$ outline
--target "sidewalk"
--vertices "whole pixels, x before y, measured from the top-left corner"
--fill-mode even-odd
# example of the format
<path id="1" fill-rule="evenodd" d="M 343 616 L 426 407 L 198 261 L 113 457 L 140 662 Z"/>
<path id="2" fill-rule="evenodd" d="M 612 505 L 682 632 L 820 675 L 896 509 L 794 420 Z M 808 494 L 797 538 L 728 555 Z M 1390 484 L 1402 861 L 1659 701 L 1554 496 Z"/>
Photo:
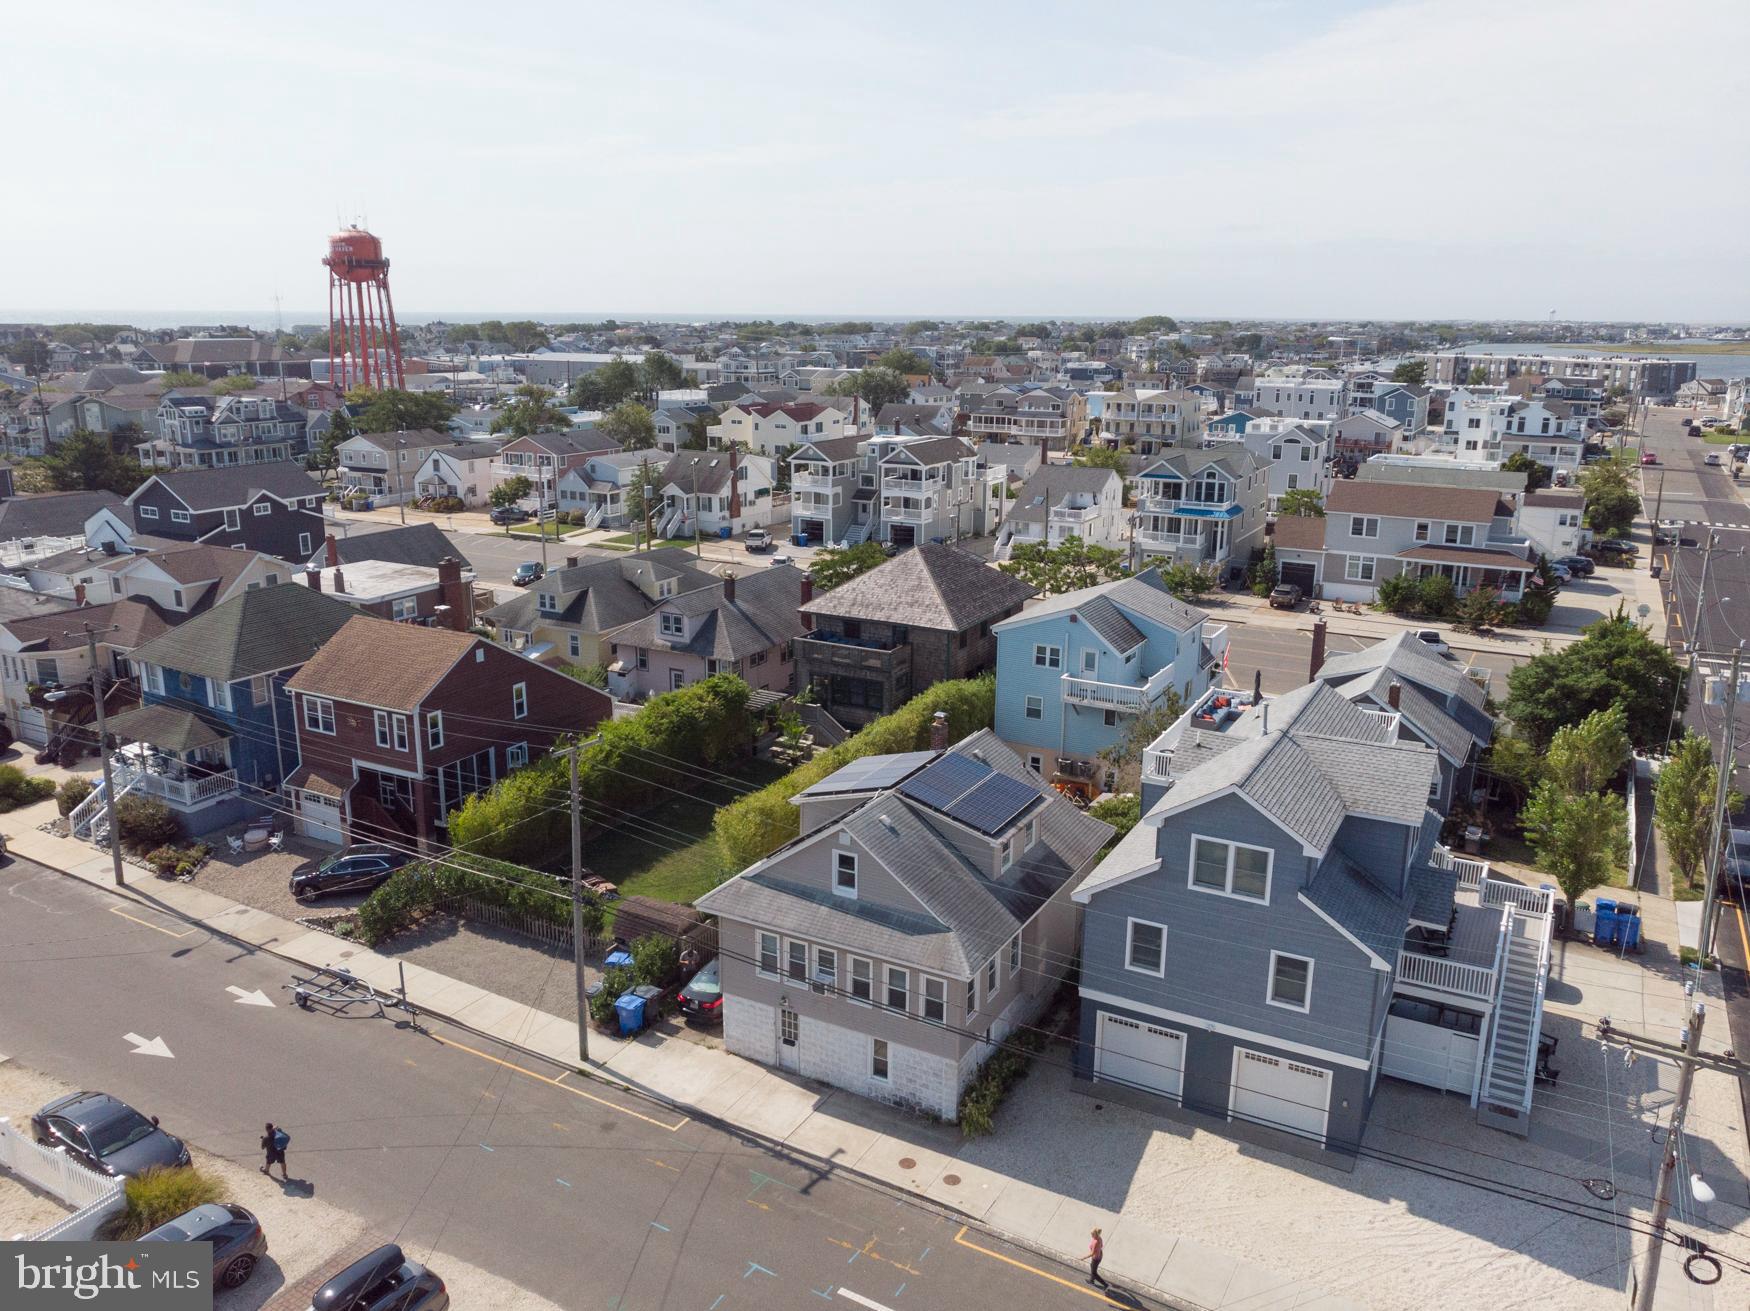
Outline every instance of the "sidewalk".
<path id="1" fill-rule="evenodd" d="M 1084 1257 L 1089 1229 L 1103 1226 L 1108 1247 L 1103 1271 L 1118 1284 L 1205 1311 L 1356 1311 L 1364 1305 L 1113 1211 L 959 1160 L 963 1144 L 956 1129 L 923 1122 L 842 1092 L 815 1089 L 726 1052 L 646 1035 L 630 1042 L 590 1031 L 592 1076 L 716 1121 L 833 1169 L 843 1169 L 959 1213 L 992 1233 L 1073 1265 Z M 396 990 L 404 967 L 409 999 L 417 1009 L 566 1066 L 577 1067 L 577 1026 L 555 1016 L 197 888 L 128 867 L 129 888 L 114 889 L 109 857 L 85 843 L 44 833 L 35 826 L 54 813 L 52 803 L 14 812 L 7 826 L 10 852 L 211 929 L 227 938 L 308 966 L 346 968 L 382 991 Z"/>

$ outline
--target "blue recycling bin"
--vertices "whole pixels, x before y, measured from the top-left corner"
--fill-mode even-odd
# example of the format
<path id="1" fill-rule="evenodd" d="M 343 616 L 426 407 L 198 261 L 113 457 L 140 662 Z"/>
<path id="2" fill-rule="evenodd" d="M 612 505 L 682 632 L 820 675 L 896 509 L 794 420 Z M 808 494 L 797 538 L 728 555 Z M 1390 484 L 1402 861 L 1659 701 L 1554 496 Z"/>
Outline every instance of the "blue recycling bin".
<path id="1" fill-rule="evenodd" d="M 604 960 L 604 968 L 622 967 L 629 968 L 633 966 L 634 962 L 632 955 L 626 950 L 617 950 L 608 954 Z"/>
<path id="2" fill-rule="evenodd" d="M 615 1005 L 621 1036 L 630 1036 L 639 1032 L 644 1024 L 646 1002 L 645 998 L 629 991 L 618 998 Z"/>
<path id="3" fill-rule="evenodd" d="M 730 538 L 732 534 L 731 526 L 724 526 L 717 531 L 720 538 L 726 540 Z"/>
<path id="4" fill-rule="evenodd" d="M 1640 951 L 1640 941 L 1641 919 L 1639 915 L 1618 916 L 1619 935 L 1623 949 L 1627 951 Z"/>
<path id="5" fill-rule="evenodd" d="M 808 540 L 806 534 L 795 534 L 792 539 L 793 545 L 799 548 L 804 548 L 808 546 Z"/>

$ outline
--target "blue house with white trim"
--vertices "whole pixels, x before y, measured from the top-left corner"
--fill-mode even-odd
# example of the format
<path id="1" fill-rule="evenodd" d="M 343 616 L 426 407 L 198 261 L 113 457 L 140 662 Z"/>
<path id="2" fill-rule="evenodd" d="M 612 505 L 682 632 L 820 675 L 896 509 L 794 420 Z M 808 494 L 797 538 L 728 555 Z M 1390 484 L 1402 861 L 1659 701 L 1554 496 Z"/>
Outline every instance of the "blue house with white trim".
<path id="1" fill-rule="evenodd" d="M 1155 569 L 1134 576 L 1049 598 L 994 626 L 997 643 L 996 733 L 1043 777 L 1096 794 L 1114 787 L 1116 772 L 1098 753 L 1123 741 L 1140 715 L 1161 706 L 1171 692 L 1187 706 L 1204 692 L 1226 646 L 1226 626 L 1209 626 L 1207 614 L 1172 597 Z"/>

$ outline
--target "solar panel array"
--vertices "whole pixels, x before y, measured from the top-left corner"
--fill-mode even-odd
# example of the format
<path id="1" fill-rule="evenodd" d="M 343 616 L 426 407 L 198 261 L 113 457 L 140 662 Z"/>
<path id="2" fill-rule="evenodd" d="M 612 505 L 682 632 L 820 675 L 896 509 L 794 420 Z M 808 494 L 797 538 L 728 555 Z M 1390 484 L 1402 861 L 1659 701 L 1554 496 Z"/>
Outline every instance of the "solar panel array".
<path id="1" fill-rule="evenodd" d="M 958 798 L 969 791 L 993 772 L 989 766 L 968 757 L 950 754 L 943 756 L 915 776 L 902 783 L 899 788 L 901 793 L 931 808 L 947 813 L 950 805 Z"/>
<path id="2" fill-rule="evenodd" d="M 924 751 L 861 758 L 845 766 L 798 795 L 821 796 L 878 791 L 894 786 L 932 757 L 933 752 Z"/>
<path id="3" fill-rule="evenodd" d="M 947 755 L 899 785 L 899 792 L 988 836 L 1005 830 L 1039 795 L 1037 789 L 1022 781 L 996 772 L 988 765 L 965 756 Z"/>

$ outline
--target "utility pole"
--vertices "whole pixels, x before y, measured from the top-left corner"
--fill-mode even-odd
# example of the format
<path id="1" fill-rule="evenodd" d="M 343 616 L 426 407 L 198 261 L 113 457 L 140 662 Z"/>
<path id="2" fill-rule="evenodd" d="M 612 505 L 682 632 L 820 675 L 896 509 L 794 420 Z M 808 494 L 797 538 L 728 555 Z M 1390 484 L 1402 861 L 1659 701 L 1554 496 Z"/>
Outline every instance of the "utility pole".
<path id="1" fill-rule="evenodd" d="M 1655 500 L 1655 510 L 1653 518 L 1653 548 L 1649 553 L 1649 569 L 1653 568 L 1657 561 L 1657 550 L 1661 519 L 1663 486 L 1665 479 L 1665 474 L 1661 472 Z"/>
<path id="2" fill-rule="evenodd" d="M 1722 751 L 1717 767 L 1717 781 L 1713 820 L 1710 829 L 1710 846 L 1702 922 L 1698 946 L 1703 960 L 1711 956 L 1714 936 L 1717 929 L 1719 877 L 1726 834 L 1726 815 L 1735 748 L 1735 718 L 1739 680 L 1742 675 L 1743 642 L 1734 649 L 1725 696 L 1725 718 L 1722 730 Z"/>
<path id="3" fill-rule="evenodd" d="M 536 521 L 537 531 L 540 541 L 542 570 L 544 576 L 547 566 L 547 549 L 546 526 L 547 521 L 546 476 L 546 466 L 537 462 L 537 506 Z M 557 530 L 556 513 L 554 517 L 555 530 Z"/>
<path id="4" fill-rule="evenodd" d="M 1699 644 L 1699 619 L 1702 607 L 1711 555 L 1717 543 L 1717 532 L 1710 530 L 1707 544 L 1704 551 L 1695 604 L 1688 639 L 1690 647 L 1694 650 Z"/>
<path id="5" fill-rule="evenodd" d="M 693 514 L 693 524 L 695 540 L 695 559 L 702 559 L 702 528 L 699 499 L 698 476 L 698 460 L 696 455 L 691 462 L 692 466 Z"/>
<path id="6" fill-rule="evenodd" d="M 98 746 L 104 792 L 104 805 L 114 884 L 119 887 L 125 885 L 119 831 L 115 811 L 115 794 L 111 763 L 107 742 L 107 726 L 101 665 L 98 657 L 96 639 L 99 633 L 115 631 L 115 625 L 99 630 L 87 623 L 83 629 L 87 644 L 92 690 L 95 705 Z"/>
<path id="7" fill-rule="evenodd" d="M 571 828 L 571 861 L 572 923 L 579 1059 L 580 1064 L 587 1065 L 589 1060 L 587 1031 L 590 1020 L 583 954 L 582 841 L 579 757 L 582 749 L 600 742 L 602 738 L 598 735 L 586 741 L 575 742 L 566 752 L 569 763 L 569 797 Z"/>
<path id="8" fill-rule="evenodd" d="M 1667 1243 L 1666 1230 L 1673 1199 L 1674 1179 L 1679 1158 L 1679 1148 L 1696 1069 L 1701 1066 L 1741 1075 L 1746 1068 L 1734 1058 L 1706 1056 L 1699 1051 L 1706 1005 L 1700 1001 L 1694 1003 L 1679 1045 L 1651 1039 L 1613 1029 L 1607 1016 L 1598 1023 L 1601 1041 L 1621 1040 L 1630 1049 L 1673 1061 L 1680 1065 L 1679 1081 L 1658 1174 L 1651 1222 L 1652 1230 L 1635 1296 L 1633 1311 L 1652 1311 L 1662 1256 Z"/>

